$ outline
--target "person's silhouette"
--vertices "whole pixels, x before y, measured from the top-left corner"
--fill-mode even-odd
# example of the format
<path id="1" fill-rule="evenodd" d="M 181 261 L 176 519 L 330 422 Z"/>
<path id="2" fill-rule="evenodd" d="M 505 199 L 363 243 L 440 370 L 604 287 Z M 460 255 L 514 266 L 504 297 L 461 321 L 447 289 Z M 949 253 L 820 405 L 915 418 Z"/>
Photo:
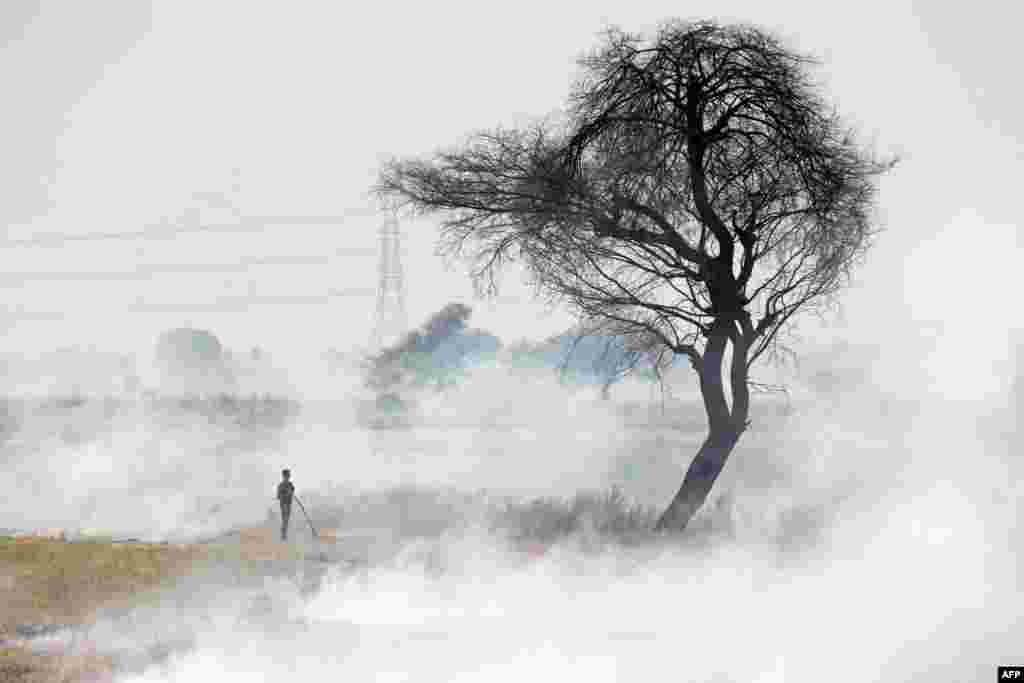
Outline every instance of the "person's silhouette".
<path id="1" fill-rule="evenodd" d="M 290 519 L 292 502 L 294 494 L 294 486 L 290 480 L 290 469 L 282 469 L 282 481 L 277 488 L 277 498 L 280 504 L 282 524 L 281 531 L 281 539 L 286 541 L 289 521 Z"/>

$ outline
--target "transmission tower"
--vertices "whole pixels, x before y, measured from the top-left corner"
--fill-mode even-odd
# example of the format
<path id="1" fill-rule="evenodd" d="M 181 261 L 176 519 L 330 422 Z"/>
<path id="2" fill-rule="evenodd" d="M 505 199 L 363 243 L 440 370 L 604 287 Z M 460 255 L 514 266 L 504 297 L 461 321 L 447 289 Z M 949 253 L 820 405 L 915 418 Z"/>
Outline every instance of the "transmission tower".
<path id="1" fill-rule="evenodd" d="M 407 323 L 404 280 L 401 261 L 400 232 L 397 219 L 392 217 L 379 228 L 379 253 L 377 299 L 374 325 L 370 344 L 373 349 L 380 349 L 397 341 L 407 330 Z"/>

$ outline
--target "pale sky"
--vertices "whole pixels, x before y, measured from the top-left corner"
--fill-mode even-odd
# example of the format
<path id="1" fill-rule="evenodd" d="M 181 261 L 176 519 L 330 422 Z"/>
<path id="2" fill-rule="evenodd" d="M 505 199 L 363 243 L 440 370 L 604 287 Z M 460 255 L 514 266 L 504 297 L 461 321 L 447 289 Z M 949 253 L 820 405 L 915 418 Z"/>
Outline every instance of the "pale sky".
<path id="1" fill-rule="evenodd" d="M 373 317 L 377 219 L 365 215 L 379 162 L 392 155 L 421 155 L 454 144 L 474 130 L 525 123 L 563 105 L 578 54 L 596 45 L 596 33 L 610 25 L 646 31 L 667 17 L 745 20 L 779 30 L 793 45 L 825 59 L 822 73 L 837 106 L 883 154 L 901 153 L 906 161 L 881 184 L 881 212 L 888 229 L 847 300 L 846 326 L 830 333 L 875 341 L 911 318 L 930 325 L 952 313 L 975 324 L 992 313 L 1002 329 L 1021 325 L 1008 287 L 1021 251 L 1015 196 L 1020 176 L 1024 107 L 1010 53 L 1020 12 L 1003 3 L 972 3 L 969 11 L 931 2 L 856 3 L 728 1 L 669 2 L 365 3 L 99 0 L 91 3 L 12 0 L 0 4 L 0 148 L 1 218 L 6 242 L 0 253 L 4 353 L 78 345 L 121 350 L 149 350 L 161 330 L 185 324 L 212 330 L 228 347 L 244 349 L 257 344 L 286 354 L 356 346 L 367 341 Z M 472 323 L 508 339 L 546 335 L 567 325 L 567 317 L 534 304 L 513 273 L 499 301 L 476 304 L 464 273 L 445 270 L 433 253 L 435 223 L 405 221 L 403 225 L 409 319 L 414 324 L 452 300 L 476 306 Z M 75 241 L 36 246 L 9 243 L 51 233 L 69 235 L 133 231 L 184 213 L 194 192 L 230 191 L 233 169 L 239 169 L 238 208 L 247 215 L 349 215 L 338 229 L 281 226 L 250 234 L 181 235 L 175 239 Z M 303 264 L 255 266 L 246 271 L 205 273 L 159 272 L 149 279 L 45 278 L 43 273 L 122 272 L 148 265 L 222 264 L 272 258 L 297 259 Z M 204 302 L 241 297 L 323 297 L 334 289 L 350 295 L 298 305 L 259 305 L 232 312 L 198 310 Z M 124 310 L 139 303 L 175 311 L 138 313 Z M 42 314 L 65 313 L 65 319 L 39 319 Z M 985 286 L 999 290 L 995 297 L 982 296 Z"/>
<path id="2" fill-rule="evenodd" d="M 477 130 L 528 122 L 563 105 L 577 57 L 608 25 L 647 31 L 668 17 L 744 20 L 775 29 L 826 63 L 821 73 L 839 107 L 882 154 L 900 153 L 905 161 L 880 184 L 883 233 L 835 327 L 804 326 L 809 343 L 845 338 L 867 346 L 872 383 L 800 408 L 783 426 L 750 429 L 715 489 L 734 500 L 711 514 L 738 533 L 675 549 L 659 542 L 628 547 L 588 527 L 526 567 L 477 534 L 493 504 L 452 505 L 454 524 L 438 544 L 405 535 L 394 521 L 449 507 L 447 490 L 558 496 L 604 487 L 633 464 L 659 507 L 671 497 L 701 437 L 694 431 L 633 426 L 605 403 L 512 373 L 476 373 L 455 391 L 422 398 L 423 429 L 349 429 L 345 406 L 311 407 L 268 441 L 217 422 L 156 419 L 127 405 L 111 418 L 96 401 L 69 418 L 33 412 L 6 443 L 16 487 L 0 499 L 2 525 L 145 529 L 160 536 L 235 527 L 263 517 L 280 467 L 291 467 L 314 520 L 338 500 L 375 510 L 375 498 L 351 498 L 400 485 L 439 495 L 386 504 L 372 526 L 344 520 L 373 550 L 402 542 L 402 553 L 378 572 L 372 563 L 355 582 L 333 568 L 318 595 L 299 599 L 284 576 L 253 592 L 248 583 L 215 593 L 201 613 L 172 602 L 124 617 L 126 639 L 100 621 L 88 637 L 120 657 L 133 642 L 195 634 L 196 649 L 135 680 L 235 680 L 302 671 L 302 682 L 397 677 L 404 666 L 419 680 L 631 680 L 678 670 L 686 680 L 810 681 L 841 660 L 835 680 L 980 680 L 1021 643 L 1021 480 L 1012 429 L 1005 391 L 1011 334 L 1022 327 L 1019 203 L 1024 106 L 1017 71 L 1021 13 L 1012 2 L 719 0 L 388 2 L 216 0 L 0 0 L 0 290 L 0 355 L 79 345 L 148 352 L 162 331 L 185 323 L 213 331 L 228 348 L 267 347 L 291 370 L 308 354 L 366 343 L 373 316 L 373 295 L 214 313 L 197 310 L 204 302 L 242 297 L 314 297 L 375 287 L 377 219 L 359 216 L 383 158 L 432 153 Z M 249 215 L 350 215 L 337 230 L 281 226 L 258 233 L 184 234 L 175 239 L 46 241 L 42 236 L 129 232 L 184 213 L 194 192 L 229 191 L 235 167 L 240 173 L 239 208 Z M 404 222 L 409 318 L 416 323 L 451 301 L 473 301 L 466 276 L 445 270 L 433 255 L 436 224 Z M 509 339 L 547 334 L 567 324 L 510 287 L 502 300 L 478 307 L 471 322 Z M 247 615 L 263 592 L 303 624 L 301 632 L 263 632 Z M 294 260 L 237 272 L 183 272 L 189 265 Z M 567 519 L 543 504 L 521 518 L 544 526 Z M 149 266 L 152 280 L 108 277 Z M 194 311 L 126 313 L 138 304 Z M 670 602 L 702 616 L 681 622 Z M 889 392 L 909 405 L 886 407 Z"/>

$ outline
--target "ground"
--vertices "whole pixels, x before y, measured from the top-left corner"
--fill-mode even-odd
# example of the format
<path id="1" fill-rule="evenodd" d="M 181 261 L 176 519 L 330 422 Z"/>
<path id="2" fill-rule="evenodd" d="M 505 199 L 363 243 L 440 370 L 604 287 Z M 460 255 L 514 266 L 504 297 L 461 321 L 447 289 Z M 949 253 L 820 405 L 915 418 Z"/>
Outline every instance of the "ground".
<path id="1" fill-rule="evenodd" d="M 110 680 L 113 663 L 109 657 L 90 653 L 88 646 L 76 648 L 76 652 L 36 652 L 14 642 L 26 626 L 67 625 L 85 625 L 91 622 L 98 610 L 136 607 L 158 599 L 162 591 L 178 580 L 214 567 L 240 567 L 300 559 L 304 550 L 299 544 L 277 542 L 270 528 L 254 528 L 241 531 L 215 543 L 189 545 L 121 543 L 100 539 L 84 542 L 67 542 L 57 539 L 33 537 L 16 538 L 0 536 L 0 641 L 8 641 L 0 645 L 0 683 L 63 682 Z"/>

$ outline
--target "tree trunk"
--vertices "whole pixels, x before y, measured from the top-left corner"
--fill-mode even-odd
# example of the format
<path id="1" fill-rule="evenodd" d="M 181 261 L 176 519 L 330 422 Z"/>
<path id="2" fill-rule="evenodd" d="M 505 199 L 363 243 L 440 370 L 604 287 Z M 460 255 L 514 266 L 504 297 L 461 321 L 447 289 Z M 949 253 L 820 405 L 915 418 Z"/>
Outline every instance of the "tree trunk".
<path id="1" fill-rule="evenodd" d="M 747 359 L 748 340 L 729 318 L 720 318 L 711 328 L 704 354 L 697 367 L 701 392 L 709 424 L 709 434 L 688 468 L 682 484 L 670 504 L 657 522 L 656 531 L 683 531 L 697 511 L 703 504 L 747 425 L 749 402 Z M 722 369 L 726 344 L 731 341 L 733 349 L 732 360 L 729 376 L 733 399 L 730 411 L 724 391 Z"/>
<path id="2" fill-rule="evenodd" d="M 740 430 L 725 430 L 711 433 L 704 442 L 689 467 L 682 484 L 669 506 L 657 521 L 656 531 L 683 531 L 698 509 L 702 506 L 711 490 L 714 483 L 724 467 L 741 434 Z"/>

